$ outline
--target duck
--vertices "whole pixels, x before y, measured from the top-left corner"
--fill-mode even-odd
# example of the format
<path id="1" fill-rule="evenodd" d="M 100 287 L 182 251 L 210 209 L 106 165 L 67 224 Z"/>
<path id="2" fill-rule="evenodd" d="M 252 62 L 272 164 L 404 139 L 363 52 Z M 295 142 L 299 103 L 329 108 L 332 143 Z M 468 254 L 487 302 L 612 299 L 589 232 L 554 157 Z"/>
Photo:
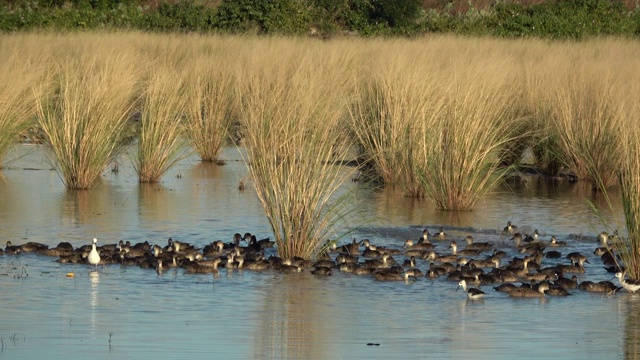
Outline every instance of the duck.
<path id="1" fill-rule="evenodd" d="M 556 266 L 557 271 L 561 273 L 580 274 L 584 274 L 585 272 L 584 263 L 587 262 L 586 258 L 580 258 L 575 264 L 569 265 L 560 264 Z"/>
<path id="2" fill-rule="evenodd" d="M 570 278 L 566 278 L 561 275 L 559 275 L 555 282 L 557 285 L 562 287 L 568 290 L 569 289 L 576 289 L 578 285 L 577 277 L 578 276 L 574 275 Z"/>
<path id="3" fill-rule="evenodd" d="M 452 249 L 452 255 L 463 256 L 476 256 L 483 252 L 483 250 L 473 249 L 466 249 L 458 251 L 458 249 L 457 251 L 458 246 L 456 241 L 451 241 L 449 248 Z"/>
<path id="4" fill-rule="evenodd" d="M 552 250 L 544 253 L 545 257 L 551 259 L 557 259 L 562 257 L 562 256 L 561 252 L 553 250 Z"/>
<path id="5" fill-rule="evenodd" d="M 403 267 L 414 268 L 415 268 L 416 264 L 415 263 L 415 256 L 411 256 L 409 259 L 405 259 L 405 260 L 403 263 Z"/>
<path id="6" fill-rule="evenodd" d="M 353 273 L 357 266 L 357 264 L 353 263 L 340 263 L 338 266 L 339 271 L 345 273 Z"/>
<path id="7" fill-rule="evenodd" d="M 548 246 L 551 247 L 564 247 L 567 245 L 565 241 L 558 241 L 555 235 L 552 235 Z"/>
<path id="8" fill-rule="evenodd" d="M 579 252 L 572 252 L 568 254 L 567 254 L 566 258 L 570 260 L 572 264 L 573 265 L 574 265 L 580 261 L 581 261 L 584 263 L 589 263 L 587 257 Z"/>
<path id="9" fill-rule="evenodd" d="M 250 239 L 248 243 L 250 248 L 251 247 L 257 248 L 256 251 L 259 251 L 260 249 L 273 248 L 275 245 L 275 241 L 273 241 L 269 238 L 266 238 L 258 240 L 255 235 L 251 235 Z"/>
<path id="10" fill-rule="evenodd" d="M 87 258 L 89 264 L 94 265 L 95 265 L 95 268 L 97 271 L 97 267 L 100 262 L 101 258 L 100 255 L 97 250 L 97 238 L 93 238 L 92 243 L 92 248 Z"/>
<path id="11" fill-rule="evenodd" d="M 600 244 L 604 247 L 607 247 L 607 243 L 608 241 L 609 235 L 607 231 L 602 231 L 597 235 L 597 239 Z"/>
<path id="12" fill-rule="evenodd" d="M 636 293 L 639 289 L 640 291 L 640 280 L 636 279 L 629 280 L 625 279 L 624 274 L 623 272 L 618 272 L 615 274 L 615 278 L 617 278 L 621 286 L 626 290 L 631 293 Z"/>
<path id="13" fill-rule="evenodd" d="M 336 260 L 335 260 L 337 264 L 348 263 L 357 264 L 358 262 L 358 257 L 352 255 L 346 254 L 338 254 L 340 255 L 336 256 Z"/>
<path id="14" fill-rule="evenodd" d="M 468 264 L 473 267 L 482 268 L 499 268 L 500 266 L 500 258 L 493 256 L 480 260 L 470 260 Z"/>
<path id="15" fill-rule="evenodd" d="M 513 225 L 511 221 L 508 221 L 507 224 L 503 230 L 503 234 L 504 233 L 511 235 L 513 235 L 518 232 L 518 227 L 514 225 Z"/>
<path id="16" fill-rule="evenodd" d="M 514 288 L 508 292 L 509 297 L 530 298 L 540 298 L 544 297 L 546 291 L 549 290 L 549 286 L 547 283 L 543 283 L 538 286 L 537 290 L 529 287 L 518 287 Z"/>
<path id="17" fill-rule="evenodd" d="M 594 250 L 594 255 L 599 256 L 603 264 L 609 266 L 613 266 L 617 265 L 617 261 L 616 258 L 611 249 L 603 247 L 599 247 Z"/>
<path id="18" fill-rule="evenodd" d="M 351 255 L 356 255 L 360 253 L 359 248 L 360 244 L 356 240 L 354 238 L 351 244 L 344 245 L 337 250 L 341 253 L 345 253 Z"/>
<path id="19" fill-rule="evenodd" d="M 321 266 L 314 268 L 311 272 L 312 274 L 320 276 L 333 276 L 332 271 L 330 268 L 322 266 Z"/>
<path id="20" fill-rule="evenodd" d="M 505 283 L 498 286 L 494 287 L 494 290 L 500 292 L 508 293 L 517 287 L 514 284 L 510 283 Z"/>
<path id="21" fill-rule="evenodd" d="M 493 248 L 495 244 L 494 243 L 486 242 L 474 242 L 474 240 L 473 236 L 469 235 L 465 237 L 465 240 L 467 244 L 465 248 L 466 249 L 480 250 L 485 251 L 489 250 Z"/>
<path id="22" fill-rule="evenodd" d="M 461 288 L 464 290 L 467 295 L 468 299 L 472 300 L 476 300 L 481 299 L 485 296 L 484 292 L 476 288 L 473 288 L 467 287 L 467 283 L 464 279 L 459 281 L 458 286 L 459 287 L 455 290 L 457 291 Z"/>
<path id="23" fill-rule="evenodd" d="M 372 268 L 363 267 L 358 265 L 357 265 L 355 269 L 353 269 L 352 274 L 360 276 L 365 275 L 371 275 L 374 269 Z"/>
<path id="24" fill-rule="evenodd" d="M 415 242 L 411 239 L 407 239 L 404 243 L 403 247 L 407 249 L 407 251 L 412 250 L 431 250 L 437 246 L 429 242 L 421 242 L 413 243 Z"/>
<path id="25" fill-rule="evenodd" d="M 10 255 L 18 255 L 21 251 L 21 250 L 20 246 L 14 245 L 13 245 L 11 241 L 7 241 L 6 244 L 5 251 L 4 249 L 5 254 Z"/>
<path id="26" fill-rule="evenodd" d="M 317 268 L 319 267 L 334 268 L 336 267 L 336 263 L 331 260 L 317 260 L 313 266 L 313 267 Z"/>
<path id="27" fill-rule="evenodd" d="M 389 267 L 394 264 L 395 264 L 395 260 L 392 259 L 389 254 L 383 254 L 381 258 L 382 259 L 374 259 L 366 260 L 362 265 L 363 267 L 374 268 L 372 269 L 381 268 L 385 268 Z"/>
<path id="28" fill-rule="evenodd" d="M 48 249 L 48 245 L 42 244 L 43 243 L 31 242 L 27 242 L 27 243 L 20 245 L 20 251 L 24 253 L 28 253 L 37 252 Z"/>
<path id="29" fill-rule="evenodd" d="M 407 272 L 402 273 L 388 272 L 374 272 L 373 275 L 374 279 L 378 281 L 408 281 L 411 274 Z"/>
<path id="30" fill-rule="evenodd" d="M 443 227 L 440 227 L 438 232 L 432 236 L 437 240 L 445 240 L 449 237 L 448 236 L 444 231 Z"/>
<path id="31" fill-rule="evenodd" d="M 539 233 L 537 229 L 535 229 L 533 235 L 526 235 L 523 240 L 523 241 L 528 243 L 538 241 L 539 237 Z"/>
<path id="32" fill-rule="evenodd" d="M 549 288 L 545 293 L 546 295 L 553 296 L 570 296 L 571 294 L 564 288 L 555 284 L 544 283 L 549 286 Z M 539 284 L 537 287 L 541 286 Z"/>
<path id="33" fill-rule="evenodd" d="M 363 243 L 364 247 L 365 247 L 361 255 L 362 257 L 371 258 L 376 258 L 382 256 L 383 252 L 380 251 L 374 246 L 369 243 L 369 240 L 365 239 L 366 241 L 367 242 Z"/>
<path id="34" fill-rule="evenodd" d="M 259 271 L 263 271 L 268 269 L 271 268 L 271 264 L 268 261 L 264 260 L 257 260 L 259 261 L 255 261 L 247 263 L 244 268 L 248 270 Z"/>
<path id="35" fill-rule="evenodd" d="M 611 281 L 601 281 L 596 283 L 589 281 L 584 281 L 579 284 L 578 288 L 590 292 L 612 294 L 616 292 L 621 288 L 616 287 Z"/>

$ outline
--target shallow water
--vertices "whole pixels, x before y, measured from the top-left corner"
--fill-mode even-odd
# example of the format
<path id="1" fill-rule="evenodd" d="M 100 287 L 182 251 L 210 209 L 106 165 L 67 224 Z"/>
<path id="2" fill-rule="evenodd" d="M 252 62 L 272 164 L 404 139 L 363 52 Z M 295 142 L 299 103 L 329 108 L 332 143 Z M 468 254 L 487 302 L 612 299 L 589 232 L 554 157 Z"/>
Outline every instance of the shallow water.
<path id="1" fill-rule="evenodd" d="M 568 298 L 514 299 L 485 287 L 486 297 L 483 301 L 467 301 L 462 291 L 455 292 L 457 284 L 443 279 L 380 284 L 369 277 L 348 276 L 335 271 L 332 278 L 318 278 L 309 273 L 287 275 L 269 271 L 262 273 L 223 269 L 216 275 L 188 275 L 177 269 L 157 275 L 153 270 L 109 265 L 94 272 L 87 266 L 55 263 L 55 259 L 34 255 L 0 256 L 0 358 L 156 358 L 281 358 L 304 359 L 352 358 L 521 358 L 606 359 L 640 357 L 640 297 L 622 292 L 610 297 L 578 291 Z M 237 183 L 246 176 L 246 169 L 235 149 L 225 151 L 226 166 L 203 164 L 193 157 L 183 160 L 157 185 L 139 185 L 127 158 L 121 159 L 119 173 L 105 172 L 100 186 L 90 191 L 66 191 L 40 146 L 18 146 L 0 184 L 0 240 L 19 244 L 33 240 L 53 246 L 64 240 L 80 247 L 96 236 L 103 243 L 114 243 L 120 239 L 165 244 L 168 237 L 202 246 L 216 239 L 230 240 L 233 233 L 249 231 L 263 238 L 271 235 L 261 207 L 250 187 L 239 193 Z M 580 280 L 610 280 L 593 253 L 595 234 L 604 229 L 600 219 L 622 220 L 619 200 L 614 196 L 613 211 L 608 211 L 604 200 L 581 187 L 564 183 L 551 184 L 530 178 L 527 184 L 502 189 L 483 200 L 474 212 L 436 212 L 428 201 L 405 198 L 393 192 L 357 188 L 360 212 L 374 222 L 361 226 L 353 235 L 357 238 L 369 237 L 376 244 L 399 247 L 407 237 L 417 237 L 425 226 L 434 230 L 441 226 L 456 238 L 471 234 L 479 241 L 492 241 L 515 256 L 508 241 L 497 233 L 509 219 L 523 229 L 538 229 L 546 241 L 553 234 L 570 243 L 571 248 L 589 255 L 590 263 Z M 601 214 L 595 215 L 587 200 L 592 201 Z M 429 263 L 417 263 L 424 272 Z M 584 235 L 579 241 L 569 234 Z"/>

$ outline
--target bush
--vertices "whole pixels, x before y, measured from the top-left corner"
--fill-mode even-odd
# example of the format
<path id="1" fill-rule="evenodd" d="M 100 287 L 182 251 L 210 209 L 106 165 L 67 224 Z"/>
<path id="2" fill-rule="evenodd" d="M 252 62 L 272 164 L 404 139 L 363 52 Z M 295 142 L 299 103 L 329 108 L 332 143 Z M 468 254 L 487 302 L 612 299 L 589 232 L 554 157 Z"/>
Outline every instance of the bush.
<path id="1" fill-rule="evenodd" d="M 589 36 L 610 35 L 617 34 L 621 35 L 632 34 L 635 29 L 632 17 L 629 17 L 622 1 L 594 0 L 577 0 L 554 3 L 545 3 L 529 6 L 525 6 L 518 4 L 497 4 L 494 8 L 495 16 L 488 26 L 495 35 L 510 37 L 530 36 L 554 38 L 566 38 L 581 39 Z"/>
<path id="2" fill-rule="evenodd" d="M 304 34 L 309 28 L 310 20 L 309 13 L 304 5 L 301 1 L 293 0 L 224 0 L 219 7 L 215 20 L 215 27 L 220 30 L 233 33 L 244 33 L 249 32 L 261 34 Z"/>

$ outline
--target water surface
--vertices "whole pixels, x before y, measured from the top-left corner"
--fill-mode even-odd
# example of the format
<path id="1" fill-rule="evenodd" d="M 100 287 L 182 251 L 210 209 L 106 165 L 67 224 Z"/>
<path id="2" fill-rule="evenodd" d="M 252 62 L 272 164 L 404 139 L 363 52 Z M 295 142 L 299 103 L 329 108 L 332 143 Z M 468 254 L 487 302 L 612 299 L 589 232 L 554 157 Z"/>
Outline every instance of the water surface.
<path id="1" fill-rule="evenodd" d="M 640 297 L 622 292 L 610 297 L 578 291 L 566 298 L 512 299 L 487 287 L 484 301 L 467 301 L 457 284 L 443 279 L 390 283 L 335 272 L 332 278 L 318 278 L 307 272 L 287 275 L 271 271 L 262 273 L 223 269 L 216 275 L 187 275 L 179 269 L 157 274 L 153 270 L 111 265 L 94 272 L 88 266 L 60 264 L 38 255 L 0 256 L 0 358 L 132 358 L 281 358 L 304 359 L 353 358 L 490 358 L 495 359 L 536 358 L 591 359 L 640 357 Z M 226 166 L 201 163 L 194 157 L 184 159 L 156 185 L 139 185 L 127 158 L 120 159 L 120 172 L 105 171 L 101 183 L 92 191 L 67 191 L 46 157 L 46 148 L 19 145 L 0 182 L 0 236 L 17 244 L 35 240 L 53 246 L 64 240 L 80 247 L 96 237 L 103 243 L 114 243 L 120 239 L 164 244 L 169 237 L 202 246 L 218 239 L 230 241 L 233 233 L 249 231 L 263 238 L 271 235 L 264 213 L 250 185 L 242 192 L 237 190 L 238 182 L 246 178 L 247 170 L 235 148 L 225 151 Z M 494 241 L 511 255 L 516 255 L 510 243 L 497 232 L 509 219 L 523 229 L 538 229 L 546 241 L 552 233 L 591 259 L 581 280 L 610 280 L 593 253 L 595 234 L 605 228 L 600 220 L 621 221 L 620 202 L 614 195 L 612 211 L 601 197 L 582 187 L 560 182 L 545 182 L 530 176 L 527 183 L 503 188 L 483 200 L 473 212 L 436 212 L 429 201 L 406 198 L 393 191 L 363 189 L 356 183 L 346 184 L 358 192 L 360 214 L 375 221 L 360 226 L 352 236 L 371 239 L 376 244 L 399 247 L 407 237 L 417 237 L 425 226 L 433 230 L 442 225 L 454 238 L 473 234 L 478 241 Z M 424 271 L 429 264 L 421 261 L 418 265 Z"/>

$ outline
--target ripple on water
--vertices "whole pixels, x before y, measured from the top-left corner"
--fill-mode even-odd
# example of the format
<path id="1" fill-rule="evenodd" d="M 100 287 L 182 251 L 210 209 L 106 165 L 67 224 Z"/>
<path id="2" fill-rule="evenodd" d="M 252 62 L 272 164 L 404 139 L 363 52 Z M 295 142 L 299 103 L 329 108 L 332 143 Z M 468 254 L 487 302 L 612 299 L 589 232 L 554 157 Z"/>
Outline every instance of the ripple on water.
<path id="1" fill-rule="evenodd" d="M 213 357 L 238 359 L 263 358 L 323 359 L 334 358 L 542 358 L 587 359 L 620 358 L 640 353 L 640 297 L 622 293 L 609 297 L 576 291 L 569 298 L 513 299 L 486 286 L 484 301 L 468 301 L 455 283 L 443 279 L 380 283 L 371 278 L 346 275 L 336 271 L 330 279 L 317 278 L 307 273 L 290 275 L 221 270 L 218 275 L 186 275 L 180 270 L 169 270 L 158 276 L 153 270 L 108 265 L 95 274 L 87 266 L 59 264 L 48 258 L 32 255 L 0 256 L 0 339 L 4 340 L 0 358 L 194 358 Z M 250 187 L 244 193 L 236 190 L 237 182 L 247 174 L 243 163 L 230 161 L 225 167 L 212 167 L 193 158 L 185 159 L 156 186 L 139 186 L 132 170 L 123 165 L 119 174 L 105 173 L 100 187 L 88 192 L 66 192 L 54 171 L 19 171 L 21 161 L 33 165 L 43 150 L 35 150 L 16 162 L 14 170 L 4 169 L 5 180 L 0 182 L 0 215 L 3 238 L 18 243 L 37 241 L 52 245 L 68 240 L 75 246 L 85 245 L 95 235 L 102 243 L 126 240 L 165 244 L 168 236 L 202 246 L 218 238 L 229 242 L 233 233 L 249 231 L 267 237 L 270 231 L 260 204 Z M 434 230 L 441 226 L 458 241 L 471 233 L 477 241 L 491 241 L 511 256 L 522 256 L 499 231 L 509 219 L 524 229 L 538 229 L 546 242 L 552 234 L 569 243 L 571 251 L 582 251 L 591 260 L 580 280 L 610 280 L 592 252 L 601 225 L 583 199 L 592 196 L 565 185 L 543 185 L 536 182 L 509 192 L 497 192 L 479 203 L 476 211 L 463 213 L 439 212 L 427 201 L 401 197 L 387 191 L 360 190 L 366 217 L 377 219 L 374 225 L 357 229 L 353 235 L 358 239 L 369 237 L 378 245 L 400 247 L 407 238 L 417 238 L 424 227 Z M 607 211 L 593 198 L 606 220 L 613 218 L 616 214 Z M 438 252 L 447 252 L 448 241 L 438 242 Z M 590 237 L 575 240 L 569 234 L 583 234 Z M 28 276 L 19 277 L 24 266 Z M 421 270 L 429 265 L 419 260 Z"/>

